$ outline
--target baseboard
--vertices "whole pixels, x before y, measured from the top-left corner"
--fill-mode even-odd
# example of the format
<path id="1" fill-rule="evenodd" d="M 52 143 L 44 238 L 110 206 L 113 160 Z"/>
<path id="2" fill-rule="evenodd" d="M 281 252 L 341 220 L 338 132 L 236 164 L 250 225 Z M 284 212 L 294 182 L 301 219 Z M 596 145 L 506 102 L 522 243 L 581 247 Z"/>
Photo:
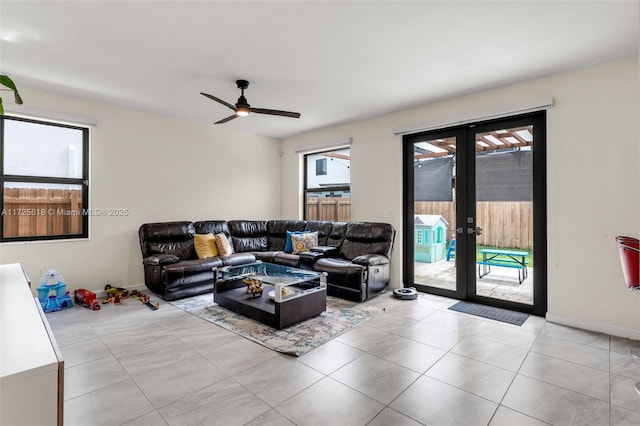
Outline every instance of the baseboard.
<path id="1" fill-rule="evenodd" d="M 635 340 L 640 340 L 640 330 L 624 328 L 611 325 L 568 317 L 547 313 L 545 318 L 548 322 L 601 333 L 623 338 L 627 338 Z"/>

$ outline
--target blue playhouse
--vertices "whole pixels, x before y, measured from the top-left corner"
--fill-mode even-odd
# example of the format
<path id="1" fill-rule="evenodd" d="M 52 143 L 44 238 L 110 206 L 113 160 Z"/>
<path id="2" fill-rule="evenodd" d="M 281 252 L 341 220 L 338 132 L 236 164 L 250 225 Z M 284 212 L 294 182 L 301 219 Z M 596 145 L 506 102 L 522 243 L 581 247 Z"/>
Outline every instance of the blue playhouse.
<path id="1" fill-rule="evenodd" d="M 37 290 L 38 292 L 38 298 L 44 312 L 54 312 L 65 308 L 69 308 L 73 306 L 72 300 L 68 291 L 66 291 L 66 285 L 60 275 L 54 270 L 49 270 L 43 277 Z"/>
<path id="2" fill-rule="evenodd" d="M 447 243 L 448 223 L 442 215 L 415 214 L 414 217 L 414 258 L 416 262 L 433 263 L 443 260 L 446 256 Z"/>

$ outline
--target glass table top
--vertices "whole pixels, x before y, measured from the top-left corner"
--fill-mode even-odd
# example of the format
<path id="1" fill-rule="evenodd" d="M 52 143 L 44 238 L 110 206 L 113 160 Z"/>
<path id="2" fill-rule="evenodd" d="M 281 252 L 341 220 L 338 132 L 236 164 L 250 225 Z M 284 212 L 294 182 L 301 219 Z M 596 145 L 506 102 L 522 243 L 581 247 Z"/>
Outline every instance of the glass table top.
<path id="1" fill-rule="evenodd" d="M 319 272 L 308 270 L 304 270 L 286 266 L 260 262 L 256 263 L 234 266 L 221 267 L 217 269 L 225 279 L 236 278 L 250 277 L 264 283 L 274 285 L 278 284 L 289 285 L 308 281 L 321 278 L 323 274 Z"/>

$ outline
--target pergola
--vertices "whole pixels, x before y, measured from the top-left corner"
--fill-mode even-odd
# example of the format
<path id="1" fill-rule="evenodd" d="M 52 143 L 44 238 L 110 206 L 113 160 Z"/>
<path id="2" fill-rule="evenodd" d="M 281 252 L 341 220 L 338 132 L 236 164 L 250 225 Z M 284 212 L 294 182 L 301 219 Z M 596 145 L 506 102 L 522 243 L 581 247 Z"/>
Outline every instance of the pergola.
<path id="1" fill-rule="evenodd" d="M 477 134 L 475 143 L 477 152 L 507 150 L 511 150 L 531 146 L 533 142 L 532 126 L 524 126 L 498 130 Z M 418 160 L 421 159 L 443 157 L 456 154 L 456 142 L 454 137 L 449 138 L 429 140 L 423 142 L 419 142 L 414 145 L 414 159 Z"/>

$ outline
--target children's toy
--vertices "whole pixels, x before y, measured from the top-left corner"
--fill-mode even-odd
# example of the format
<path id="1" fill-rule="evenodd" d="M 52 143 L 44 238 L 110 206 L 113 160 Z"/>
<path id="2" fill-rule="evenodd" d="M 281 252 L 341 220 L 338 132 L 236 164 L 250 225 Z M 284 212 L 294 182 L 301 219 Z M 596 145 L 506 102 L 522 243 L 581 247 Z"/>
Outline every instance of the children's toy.
<path id="1" fill-rule="evenodd" d="M 131 296 L 139 300 L 148 307 L 152 310 L 157 310 L 159 307 L 159 303 L 152 304 L 150 301 L 150 297 L 149 296 L 134 289 L 131 293 Z"/>
<path id="2" fill-rule="evenodd" d="M 113 287 L 108 283 L 105 287 L 105 292 L 108 296 L 101 302 L 104 304 L 113 302 L 115 304 L 121 304 L 121 300 L 126 299 L 129 295 L 128 289 L 119 287 Z"/>
<path id="3" fill-rule="evenodd" d="M 99 310 L 100 306 L 97 301 L 96 294 L 92 292 L 85 289 L 78 289 L 74 291 L 74 299 L 77 304 L 88 308 L 94 310 Z"/>
<path id="4" fill-rule="evenodd" d="M 50 269 L 43 277 L 37 290 L 38 292 L 38 299 L 44 311 L 48 313 L 58 311 L 65 308 L 69 308 L 74 306 L 68 291 L 66 291 L 66 285 L 60 275 L 55 270 Z"/>

